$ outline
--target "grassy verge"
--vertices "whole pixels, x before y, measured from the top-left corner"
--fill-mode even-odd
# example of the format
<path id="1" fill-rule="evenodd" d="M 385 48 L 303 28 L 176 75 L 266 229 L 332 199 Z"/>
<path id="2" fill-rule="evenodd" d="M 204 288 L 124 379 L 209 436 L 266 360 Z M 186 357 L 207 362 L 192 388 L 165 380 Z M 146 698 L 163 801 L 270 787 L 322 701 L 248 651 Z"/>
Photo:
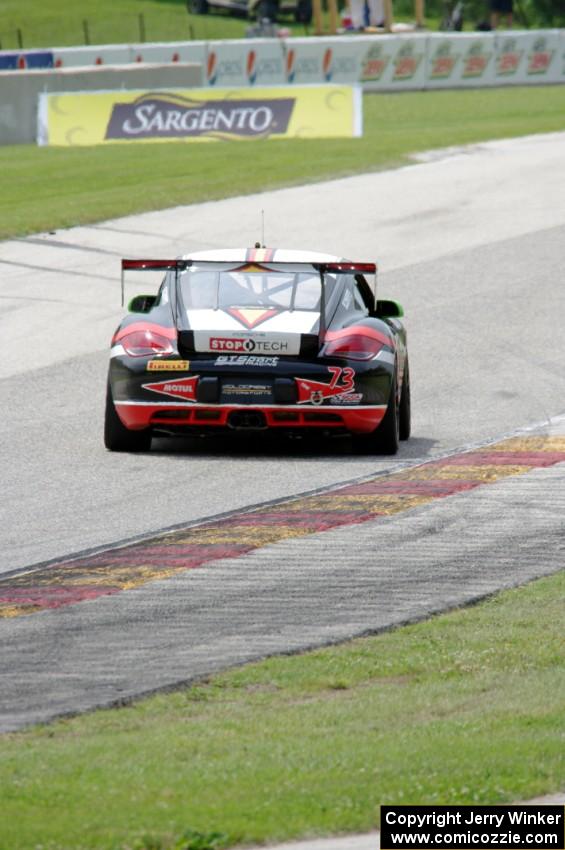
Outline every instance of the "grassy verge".
<path id="1" fill-rule="evenodd" d="M 111 145 L 91 148 L 38 148 L 34 146 L 0 147 L 0 171 L 3 177 L 0 201 L 0 238 L 77 225 L 147 210 L 217 199 L 378 169 L 404 162 L 409 154 L 431 148 L 565 129 L 565 86 L 520 89 L 368 95 L 364 98 L 365 129 L 363 139 L 263 141 L 248 143 L 217 143 L 189 145 L 183 143 Z"/>
<path id="2" fill-rule="evenodd" d="M 245 37 L 245 31 L 250 25 L 249 21 L 221 13 L 205 15 L 188 15 L 185 0 L 122 0 L 117 4 L 111 0 L 84 0 L 78 5 L 70 6 L 66 0 L 48 0 L 42 4 L 34 0 L 3 0 L 0 9 L 0 40 L 3 49 L 18 49 L 20 37 L 25 48 L 58 47 L 94 44 L 189 40 L 208 40 Z M 297 27 L 296 31 L 303 35 L 304 27 Z"/>
<path id="3" fill-rule="evenodd" d="M 175 694 L 155 697 L 128 708 L 100 712 L 0 738 L 0 846 L 15 850 L 61 850 L 192 847 L 194 842 L 175 843 L 188 827 L 204 835 L 221 832 L 224 844 L 271 841 L 311 835 L 368 830 L 377 826 L 380 803 L 493 803 L 523 799 L 565 787 L 563 607 L 565 576 L 564 572 L 472 607 L 382 635 L 291 658 L 276 658 L 217 676 L 206 683 Z"/>

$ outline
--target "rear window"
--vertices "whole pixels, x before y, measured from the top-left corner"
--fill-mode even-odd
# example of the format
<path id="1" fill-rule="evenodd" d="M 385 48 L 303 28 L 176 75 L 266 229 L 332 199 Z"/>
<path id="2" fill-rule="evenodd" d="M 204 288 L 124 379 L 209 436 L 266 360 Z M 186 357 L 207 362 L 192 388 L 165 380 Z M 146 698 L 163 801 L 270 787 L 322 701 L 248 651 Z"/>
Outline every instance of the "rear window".
<path id="1" fill-rule="evenodd" d="M 187 309 L 225 309 L 231 307 L 268 307 L 288 310 L 319 311 L 321 291 L 320 277 L 317 273 L 301 272 L 244 271 L 232 270 L 216 270 L 193 267 L 180 275 L 180 285 L 183 302 Z M 326 276 L 326 301 L 335 287 L 335 277 Z"/>

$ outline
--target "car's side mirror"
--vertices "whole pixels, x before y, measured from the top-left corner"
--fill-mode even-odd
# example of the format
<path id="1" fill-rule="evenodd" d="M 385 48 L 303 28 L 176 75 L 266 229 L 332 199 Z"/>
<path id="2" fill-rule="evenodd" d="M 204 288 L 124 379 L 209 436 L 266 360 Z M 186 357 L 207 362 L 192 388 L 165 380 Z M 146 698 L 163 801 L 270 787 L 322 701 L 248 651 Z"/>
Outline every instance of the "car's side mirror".
<path id="1" fill-rule="evenodd" d="M 138 295 L 131 299 L 128 305 L 128 311 L 139 313 L 146 313 L 150 311 L 156 302 L 157 296 L 155 295 Z"/>
<path id="2" fill-rule="evenodd" d="M 377 300 L 375 314 L 378 318 L 400 318 L 404 316 L 404 311 L 402 307 L 398 302 L 391 300 Z"/>

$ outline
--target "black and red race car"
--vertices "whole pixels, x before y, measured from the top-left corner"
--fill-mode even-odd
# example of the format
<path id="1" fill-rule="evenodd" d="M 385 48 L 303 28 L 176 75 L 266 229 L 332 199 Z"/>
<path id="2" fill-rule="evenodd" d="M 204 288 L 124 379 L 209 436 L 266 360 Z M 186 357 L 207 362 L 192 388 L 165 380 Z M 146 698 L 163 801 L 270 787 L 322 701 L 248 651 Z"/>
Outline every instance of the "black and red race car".
<path id="1" fill-rule="evenodd" d="M 376 266 L 372 263 L 351 262 L 327 255 L 257 247 L 199 253 L 172 260 L 122 260 L 122 296 L 126 270 L 150 270 L 167 272 L 156 296 L 136 296 L 112 339 L 105 418 L 105 446 L 112 451 L 149 451 L 153 435 L 228 433 L 232 431 L 255 431 L 348 433 L 362 450 L 395 455 L 400 441 L 410 436 L 410 385 L 405 327 L 401 323 L 402 309 L 396 302 L 376 300 Z"/>

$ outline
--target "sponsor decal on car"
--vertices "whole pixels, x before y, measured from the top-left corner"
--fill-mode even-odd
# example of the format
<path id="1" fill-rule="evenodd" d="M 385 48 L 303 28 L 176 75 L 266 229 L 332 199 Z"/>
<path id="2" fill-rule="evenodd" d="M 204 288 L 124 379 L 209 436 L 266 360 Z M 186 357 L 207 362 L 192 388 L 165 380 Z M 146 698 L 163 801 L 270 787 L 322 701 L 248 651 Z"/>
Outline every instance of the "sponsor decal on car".
<path id="1" fill-rule="evenodd" d="M 297 355 L 300 350 L 300 335 L 270 334 L 247 336 L 241 334 L 225 332 L 222 336 L 210 336 L 209 332 L 195 331 L 194 336 L 195 347 L 197 351 L 224 353 L 234 353 L 264 355 L 282 354 L 287 355 Z"/>
<path id="2" fill-rule="evenodd" d="M 324 400 L 350 393 L 354 388 L 354 383 L 355 371 L 349 367 L 333 367 L 328 367 L 328 371 L 332 376 L 329 382 L 323 382 L 301 378 L 295 378 L 298 392 L 297 404 L 311 404 L 318 405 L 322 404 Z"/>
<path id="3" fill-rule="evenodd" d="M 222 388 L 223 395 L 254 396 L 263 396 L 267 394 L 270 394 L 271 390 L 269 386 L 260 384 L 251 384 L 224 384 Z"/>
<path id="4" fill-rule="evenodd" d="M 337 396 L 333 396 L 330 400 L 330 404 L 345 405 L 355 405 L 360 404 L 363 399 L 363 393 L 358 393 L 349 392 L 346 394 L 339 395 Z"/>
<path id="5" fill-rule="evenodd" d="M 279 361 L 279 357 L 266 357 L 258 356 L 236 355 L 221 355 L 215 359 L 214 366 L 249 366 L 269 368 L 277 368 Z"/>
<path id="6" fill-rule="evenodd" d="M 150 360 L 147 364 L 147 371 L 188 371 L 190 367 L 190 362 L 187 360 Z"/>
<path id="7" fill-rule="evenodd" d="M 196 401 L 196 387 L 199 377 L 199 375 L 189 377 L 155 383 L 144 384 L 142 388 L 158 393 L 174 397 L 179 398 L 185 401 Z"/>
<path id="8" fill-rule="evenodd" d="M 133 102 L 119 102 L 113 105 L 105 139 L 182 138 L 186 137 L 239 138 L 263 137 L 275 133 L 286 133 L 295 103 L 294 98 L 237 99 L 220 101 L 190 99 L 174 93 L 151 94 L 142 95 Z"/>

